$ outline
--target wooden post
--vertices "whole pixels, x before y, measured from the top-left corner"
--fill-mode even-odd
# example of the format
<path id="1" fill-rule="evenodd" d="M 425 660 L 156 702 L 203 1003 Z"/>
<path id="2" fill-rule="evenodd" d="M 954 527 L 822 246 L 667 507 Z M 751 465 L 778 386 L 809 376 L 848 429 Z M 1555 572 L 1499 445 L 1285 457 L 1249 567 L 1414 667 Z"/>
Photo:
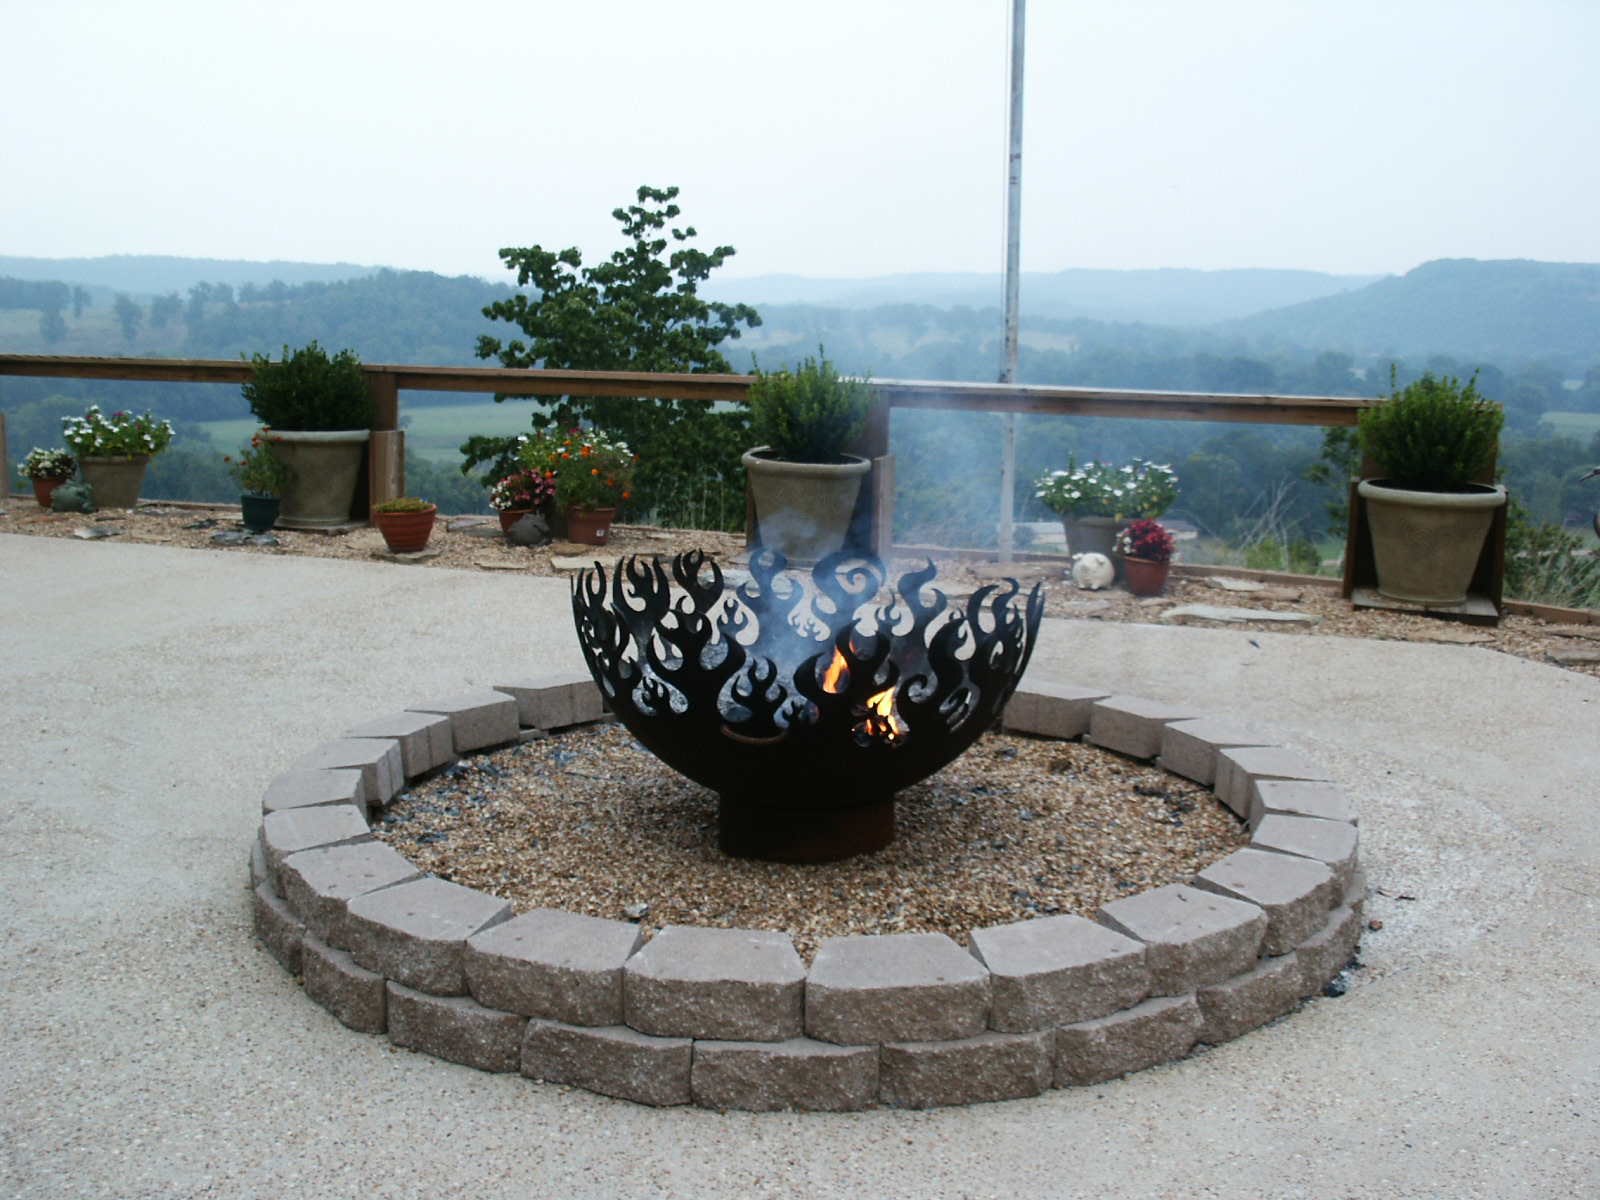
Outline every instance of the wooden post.
<path id="1" fill-rule="evenodd" d="M 366 488 L 367 506 L 406 496 L 404 453 L 404 435 L 399 426 L 398 377 L 394 372 L 370 369 L 366 371 L 367 382 L 375 403 L 373 430 L 369 443 Z"/>
<path id="2" fill-rule="evenodd" d="M 6 425 L 6 414 L 0 410 L 0 470 L 6 471 L 6 477 L 3 488 L 0 488 L 0 497 L 9 494 L 14 486 L 10 473 Z"/>
<path id="3" fill-rule="evenodd" d="M 871 474 L 873 494 L 872 554 L 881 560 L 888 560 L 893 544 L 895 469 L 895 457 L 891 454 L 884 454 L 874 459 L 874 468 Z"/>

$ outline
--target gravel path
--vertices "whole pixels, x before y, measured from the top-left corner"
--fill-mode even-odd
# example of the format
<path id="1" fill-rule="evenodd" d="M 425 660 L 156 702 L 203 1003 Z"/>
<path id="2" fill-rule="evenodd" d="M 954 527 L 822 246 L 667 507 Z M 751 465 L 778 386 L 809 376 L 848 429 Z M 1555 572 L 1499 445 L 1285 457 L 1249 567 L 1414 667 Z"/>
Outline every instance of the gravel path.
<path id="1" fill-rule="evenodd" d="M 1354 987 L 1222 1048 L 1111 1084 L 976 1109 L 799 1116 L 655 1110 L 460 1068 L 346 1030 L 311 1003 L 251 938 L 244 877 L 263 782 L 314 743 L 405 702 L 491 684 L 508 673 L 580 666 L 563 581 L 510 572 L 401 569 L 378 563 L 190 551 L 172 546 L 0 535 L 7 786 L 0 793 L 0 1106 L 0 1193 L 7 1196 L 604 1197 L 1550 1197 L 1600 1192 L 1600 1051 L 1593 1036 L 1600 992 L 1600 833 L 1591 802 L 1600 773 L 1600 681 L 1484 648 L 1068 619 L 1047 621 L 1031 673 L 1202 708 L 1267 733 L 1334 766 L 1355 794 L 1381 932 L 1367 934 Z"/>

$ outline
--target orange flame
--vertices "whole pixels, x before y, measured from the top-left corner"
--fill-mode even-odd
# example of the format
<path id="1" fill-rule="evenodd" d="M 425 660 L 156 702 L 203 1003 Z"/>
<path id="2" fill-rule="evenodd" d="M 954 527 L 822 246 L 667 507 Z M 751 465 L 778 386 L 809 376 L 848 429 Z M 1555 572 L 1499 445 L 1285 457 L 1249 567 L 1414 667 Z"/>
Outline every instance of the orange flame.
<path id="1" fill-rule="evenodd" d="M 846 669 L 846 661 L 836 647 L 833 660 L 825 671 L 822 685 L 825 691 L 831 694 L 838 694 L 844 691 L 845 687 L 843 680 Z"/>
<path id="2" fill-rule="evenodd" d="M 883 737 L 892 744 L 904 736 L 907 727 L 893 710 L 894 689 L 891 687 L 870 697 L 866 705 L 871 714 L 866 723 L 868 735 Z"/>

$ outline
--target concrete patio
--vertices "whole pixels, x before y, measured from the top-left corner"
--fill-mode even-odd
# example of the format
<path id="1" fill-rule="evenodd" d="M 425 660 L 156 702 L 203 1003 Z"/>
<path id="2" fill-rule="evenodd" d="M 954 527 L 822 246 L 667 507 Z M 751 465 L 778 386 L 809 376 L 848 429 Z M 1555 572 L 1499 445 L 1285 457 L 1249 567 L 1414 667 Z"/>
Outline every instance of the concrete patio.
<path id="1" fill-rule="evenodd" d="M 5 785 L 0 791 L 0 1183 L 6 1196 L 350 1196 L 795 1197 L 1580 1196 L 1600 1193 L 1600 909 L 1600 681 L 1477 648 L 1083 622 L 1047 622 L 1031 673 L 1195 707 L 1273 736 L 1331 766 L 1358 804 L 1376 931 L 1365 934 L 1356 986 L 1236 1042 L 1117 1082 L 971 1109 L 755 1115 L 643 1107 L 451 1065 L 345 1029 L 304 996 L 251 936 L 246 862 L 265 782 L 313 744 L 402 704 L 552 667 L 582 667 L 562 580 L 28 537 L 0 537 Z"/>

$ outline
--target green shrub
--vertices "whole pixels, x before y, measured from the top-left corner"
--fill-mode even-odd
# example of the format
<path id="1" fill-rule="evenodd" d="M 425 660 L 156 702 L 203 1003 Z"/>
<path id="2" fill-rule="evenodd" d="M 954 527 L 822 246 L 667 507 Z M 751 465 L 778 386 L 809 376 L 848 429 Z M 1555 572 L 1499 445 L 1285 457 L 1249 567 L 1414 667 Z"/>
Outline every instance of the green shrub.
<path id="1" fill-rule="evenodd" d="M 830 361 L 808 357 L 797 371 L 791 372 L 785 367 L 774 373 L 757 370 L 750 391 L 751 428 L 757 444 L 769 446 L 778 458 L 795 463 L 831 464 L 841 462 L 847 447 L 861 438 L 874 392 L 868 380 L 842 377 Z"/>
<path id="2" fill-rule="evenodd" d="M 275 362 L 259 354 L 250 357 L 256 376 L 241 388 L 254 416 L 268 429 L 282 431 L 338 431 L 371 429 L 375 415 L 375 403 L 355 351 L 346 349 L 331 358 L 315 341 L 294 352 L 285 344 L 281 361 Z"/>
<path id="3" fill-rule="evenodd" d="M 1554 523 L 1536 523 L 1522 506 L 1512 501 L 1508 521 L 1504 582 L 1504 592 L 1507 597 L 1528 602 L 1579 608 L 1600 608 L 1600 555 L 1583 552 L 1588 544 L 1585 537 Z"/>
<path id="4" fill-rule="evenodd" d="M 1382 467 L 1385 479 L 1395 486 L 1423 491 L 1459 491 L 1477 480 L 1497 446 L 1505 415 L 1498 405 L 1480 396 L 1475 389 L 1476 375 L 1463 386 L 1453 377 L 1436 378 L 1426 373 L 1418 381 L 1395 391 L 1383 404 L 1362 413 L 1359 425 L 1361 448 Z"/>
<path id="5" fill-rule="evenodd" d="M 411 497 L 400 497 L 371 506 L 371 511 L 381 513 L 401 513 L 422 512 L 432 507 L 428 501 Z"/>

